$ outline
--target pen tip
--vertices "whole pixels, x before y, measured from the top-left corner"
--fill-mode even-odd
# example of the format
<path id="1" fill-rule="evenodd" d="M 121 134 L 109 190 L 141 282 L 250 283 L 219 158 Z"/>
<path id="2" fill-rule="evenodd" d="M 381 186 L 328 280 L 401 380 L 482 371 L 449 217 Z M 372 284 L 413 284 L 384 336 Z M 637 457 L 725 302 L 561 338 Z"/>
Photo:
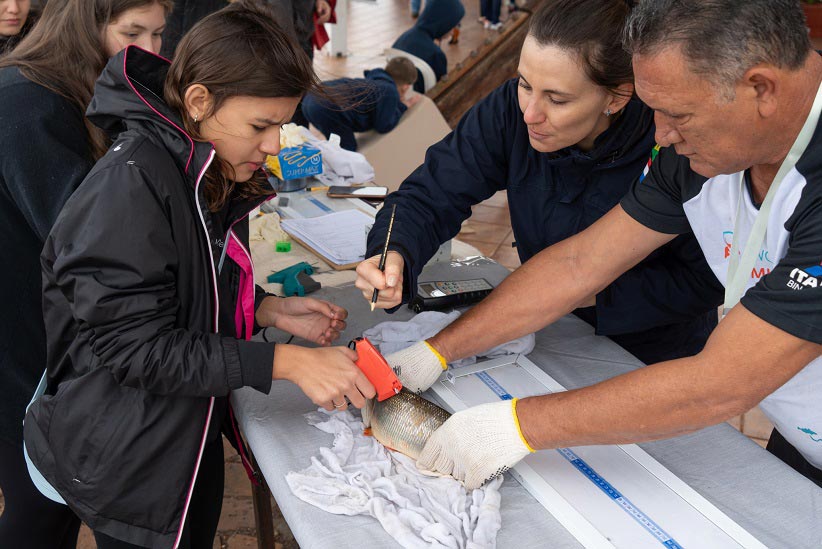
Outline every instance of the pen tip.
<path id="1" fill-rule="evenodd" d="M 375 303 L 371 303 L 370 306 L 371 312 L 373 312 L 375 308 Z"/>

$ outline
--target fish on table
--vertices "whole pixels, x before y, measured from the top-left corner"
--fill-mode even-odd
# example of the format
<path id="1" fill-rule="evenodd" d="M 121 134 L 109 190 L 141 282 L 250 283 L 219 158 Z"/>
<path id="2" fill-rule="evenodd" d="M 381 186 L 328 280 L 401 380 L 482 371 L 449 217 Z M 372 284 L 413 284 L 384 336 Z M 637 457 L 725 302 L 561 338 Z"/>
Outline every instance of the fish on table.
<path id="1" fill-rule="evenodd" d="M 382 401 L 370 398 L 362 409 L 363 424 L 366 429 L 364 434 L 370 434 L 379 442 L 388 448 L 402 453 L 417 460 L 431 434 L 447 420 L 451 414 L 442 408 L 420 396 L 405 389 L 398 394 Z"/>

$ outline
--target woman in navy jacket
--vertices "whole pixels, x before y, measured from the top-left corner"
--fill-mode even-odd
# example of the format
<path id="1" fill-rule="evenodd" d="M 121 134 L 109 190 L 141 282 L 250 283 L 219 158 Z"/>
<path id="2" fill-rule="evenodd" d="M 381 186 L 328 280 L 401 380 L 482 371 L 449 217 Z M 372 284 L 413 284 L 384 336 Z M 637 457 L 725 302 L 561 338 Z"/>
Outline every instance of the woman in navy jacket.
<path id="1" fill-rule="evenodd" d="M 533 18 L 521 55 L 518 78 L 506 82 L 468 112 L 453 132 L 428 150 L 425 161 L 386 202 L 368 238 L 368 257 L 380 253 L 392 204 L 398 205 L 385 276 L 376 269 L 373 256 L 358 267 L 358 285 L 370 299 L 374 286 L 381 288 L 379 306 L 390 308 L 414 296 L 419 272 L 441 243 L 457 235 L 472 206 L 506 189 L 517 250 L 523 263 L 539 251 L 588 227 L 615 206 L 647 165 L 654 146 L 653 112 L 632 96 L 633 88 L 630 58 L 621 48 L 620 33 L 628 8 L 622 0 L 570 2 L 566 0 L 548 0 Z M 650 363 L 698 353 L 716 322 L 716 309 L 722 294 L 692 235 L 679 237 L 642 262 L 577 310 L 577 314 L 645 362 Z"/>

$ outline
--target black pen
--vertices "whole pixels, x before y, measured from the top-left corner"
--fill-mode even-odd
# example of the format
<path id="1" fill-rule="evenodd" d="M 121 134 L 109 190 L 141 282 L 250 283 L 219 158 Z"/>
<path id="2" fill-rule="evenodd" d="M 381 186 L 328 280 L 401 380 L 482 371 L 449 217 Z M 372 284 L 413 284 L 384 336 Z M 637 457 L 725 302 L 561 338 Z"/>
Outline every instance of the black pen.
<path id="1" fill-rule="evenodd" d="M 396 203 L 392 205 L 392 210 L 385 242 L 378 266 L 379 270 L 384 272 L 386 258 L 387 256 L 390 238 L 394 222 L 396 207 Z M 375 287 L 371 301 L 371 311 L 373 312 L 378 299 L 379 290 Z"/>

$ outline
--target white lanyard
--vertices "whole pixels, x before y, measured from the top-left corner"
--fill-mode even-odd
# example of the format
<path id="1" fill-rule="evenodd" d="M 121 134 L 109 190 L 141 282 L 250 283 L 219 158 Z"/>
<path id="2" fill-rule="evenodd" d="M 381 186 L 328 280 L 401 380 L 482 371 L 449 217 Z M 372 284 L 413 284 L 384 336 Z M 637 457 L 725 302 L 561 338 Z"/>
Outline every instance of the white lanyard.
<path id="1" fill-rule="evenodd" d="M 737 304 L 745 290 L 756 259 L 764 241 L 771 207 L 778 189 L 786 175 L 790 172 L 806 149 L 813 135 L 822 112 L 822 85 L 820 85 L 810 112 L 800 132 L 774 178 L 756 217 L 744 250 L 740 258 L 739 247 L 739 227 L 745 196 L 744 171 L 738 174 L 739 192 L 726 284 L 723 316 L 729 312 L 731 308 Z"/>

